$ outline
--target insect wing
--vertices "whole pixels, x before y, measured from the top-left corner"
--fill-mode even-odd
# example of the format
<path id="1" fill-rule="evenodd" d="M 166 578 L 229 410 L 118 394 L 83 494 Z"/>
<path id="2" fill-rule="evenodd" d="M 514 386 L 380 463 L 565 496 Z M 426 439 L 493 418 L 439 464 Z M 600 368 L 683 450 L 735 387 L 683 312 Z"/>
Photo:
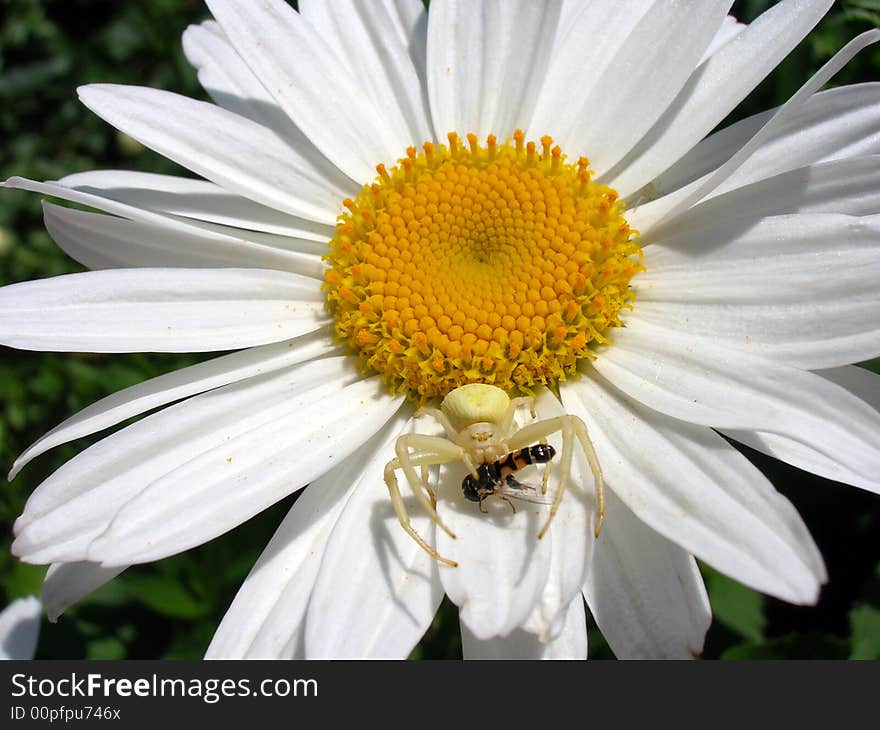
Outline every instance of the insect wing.
<path id="1" fill-rule="evenodd" d="M 520 486 L 514 487 L 506 485 L 496 489 L 494 494 L 497 496 L 529 502 L 537 504 L 550 505 L 553 501 L 553 496 L 542 494 L 540 488 L 533 485 L 516 482 Z"/>

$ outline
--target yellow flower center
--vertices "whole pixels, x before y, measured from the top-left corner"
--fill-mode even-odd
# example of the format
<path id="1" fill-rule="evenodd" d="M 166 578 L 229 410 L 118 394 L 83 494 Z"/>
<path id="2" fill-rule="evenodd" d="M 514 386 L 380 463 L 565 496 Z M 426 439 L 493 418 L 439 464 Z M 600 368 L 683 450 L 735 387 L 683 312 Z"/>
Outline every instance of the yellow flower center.
<path id="1" fill-rule="evenodd" d="M 452 132 L 448 146 L 426 142 L 420 154 L 414 147 L 390 170 L 378 164 L 378 177 L 353 200 L 347 200 L 330 247 L 325 287 L 337 337 L 356 349 L 363 367 L 381 373 L 394 392 L 406 392 L 420 401 L 444 395 L 462 384 L 491 383 L 509 392 L 529 392 L 535 384 L 555 383 L 574 373 L 578 360 L 595 357 L 590 346 L 607 342 L 606 331 L 620 325 L 619 310 L 632 307 L 634 292 L 628 287 L 631 277 L 643 268 L 636 236 L 623 217 L 624 206 L 613 189 L 594 183 L 585 157 L 571 165 L 550 137 L 542 137 L 539 148 L 518 130 L 510 141 L 499 145 L 491 134 L 483 147 L 472 133 L 465 144 Z"/>

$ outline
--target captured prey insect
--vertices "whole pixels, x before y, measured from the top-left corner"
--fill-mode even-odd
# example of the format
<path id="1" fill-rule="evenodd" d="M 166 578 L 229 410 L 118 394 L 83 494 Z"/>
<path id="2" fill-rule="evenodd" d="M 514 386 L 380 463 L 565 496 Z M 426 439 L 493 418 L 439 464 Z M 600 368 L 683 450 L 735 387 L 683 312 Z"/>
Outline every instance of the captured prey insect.
<path id="1" fill-rule="evenodd" d="M 555 455 L 555 450 L 550 444 L 539 444 L 510 453 L 496 461 L 480 464 L 477 468 L 478 479 L 467 473 L 463 480 L 462 487 L 464 496 L 471 501 L 479 502 L 480 510 L 486 512 L 481 503 L 490 496 L 497 496 L 508 502 L 514 511 L 513 504 L 509 502 L 509 498 L 519 499 L 545 504 L 551 503 L 541 496 L 537 496 L 537 489 L 529 485 L 521 484 L 513 474 L 528 465 L 538 463 L 548 463 Z M 546 494 L 546 482 L 550 471 L 545 469 L 545 475 L 541 495 Z"/>
<path id="2" fill-rule="evenodd" d="M 439 554 L 413 528 L 398 486 L 396 470 L 402 470 L 414 495 L 436 525 L 454 539 L 455 535 L 436 513 L 436 497 L 427 480 L 427 466 L 461 461 L 469 472 L 462 484 L 464 497 L 481 503 L 488 496 L 512 497 L 550 504 L 549 516 L 537 536 L 540 540 L 548 530 L 568 486 L 576 440 L 582 450 L 592 473 L 595 485 L 597 515 L 595 533 L 598 538 L 605 511 L 603 474 L 584 422 L 576 416 L 562 415 L 535 422 L 518 429 L 515 421 L 516 409 L 528 404 L 535 419 L 534 399 L 526 397 L 511 399 L 500 387 L 484 384 L 468 384 L 457 388 L 446 395 L 439 408 L 421 408 L 415 416 L 430 415 L 444 428 L 445 437 L 420 434 L 404 434 L 397 439 L 395 446 L 396 456 L 385 465 L 384 476 L 396 515 L 403 529 L 430 555 L 445 565 L 456 567 L 456 562 Z M 539 496 L 536 488 L 510 481 L 514 471 L 525 465 L 525 454 L 539 463 L 547 463 Z M 541 442 L 554 433 L 560 433 L 562 438 L 558 485 L 552 499 L 545 500 L 550 464 L 556 450 Z"/>

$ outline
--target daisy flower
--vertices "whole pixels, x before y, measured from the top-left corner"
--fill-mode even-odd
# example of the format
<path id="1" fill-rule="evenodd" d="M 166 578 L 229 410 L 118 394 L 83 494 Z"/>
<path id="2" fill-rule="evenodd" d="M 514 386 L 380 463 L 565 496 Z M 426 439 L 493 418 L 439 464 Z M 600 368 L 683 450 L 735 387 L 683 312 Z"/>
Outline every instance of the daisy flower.
<path id="1" fill-rule="evenodd" d="M 821 556 L 795 508 L 729 443 L 728 438 L 822 476 L 877 492 L 880 456 L 877 376 L 851 365 L 880 354 L 880 171 L 880 86 L 868 84 L 819 91 L 877 32 L 855 37 L 783 106 L 710 133 L 816 24 L 831 0 L 782 0 L 746 27 L 727 16 L 732 2 L 433 0 L 427 12 L 418 0 L 300 0 L 298 12 L 280 0 L 207 0 L 214 19 L 185 30 L 184 49 L 214 105 L 149 88 L 96 84 L 78 90 L 83 104 L 118 129 L 196 174 L 198 179 L 118 171 L 86 171 L 51 183 L 12 178 L 4 184 L 102 210 L 102 214 L 45 204 L 46 227 L 63 250 L 93 271 L 8 286 L 0 291 L 0 342 L 25 349 L 100 352 L 235 352 L 123 389 L 68 419 L 23 452 L 10 475 L 50 448 L 155 410 L 78 454 L 35 489 L 15 527 L 14 553 L 27 562 L 50 564 L 44 595 L 50 617 L 133 564 L 164 558 L 213 539 L 306 485 L 242 587 L 211 642 L 208 657 L 405 657 L 425 632 L 445 594 L 459 607 L 465 657 L 587 657 L 585 602 L 617 657 L 689 657 L 699 653 L 712 615 L 695 557 L 748 586 L 792 603 L 815 603 L 826 574 Z M 515 422 L 559 451 L 546 494 L 518 461 L 506 469 L 534 499 L 467 501 L 467 470 L 439 421 L 452 413 L 455 432 L 500 411 L 414 413 L 474 383 L 502 398 L 526 396 Z M 399 477 L 403 443 L 424 466 L 435 504 L 416 475 Z M 550 527 L 546 495 L 562 495 Z M 568 426 L 543 431 L 533 423 L 549 419 Z"/>

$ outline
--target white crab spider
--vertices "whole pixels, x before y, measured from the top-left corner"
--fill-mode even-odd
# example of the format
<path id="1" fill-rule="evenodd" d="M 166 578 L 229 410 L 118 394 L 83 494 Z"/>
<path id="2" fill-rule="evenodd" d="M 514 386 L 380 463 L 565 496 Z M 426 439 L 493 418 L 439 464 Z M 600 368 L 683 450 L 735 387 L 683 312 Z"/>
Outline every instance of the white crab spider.
<path id="1" fill-rule="evenodd" d="M 543 537 L 555 515 L 569 480 L 575 438 L 580 445 L 594 477 L 597 503 L 596 537 L 598 537 L 605 511 L 603 478 L 596 454 L 583 421 L 576 416 L 566 415 L 546 419 L 518 428 L 514 419 L 516 408 L 528 404 L 535 419 L 534 399 L 527 397 L 511 399 L 500 387 L 484 384 L 468 384 L 455 389 L 444 398 L 439 408 L 421 408 L 415 416 L 429 415 L 436 419 L 445 431 L 445 437 L 417 434 L 404 434 L 397 439 L 395 447 L 396 457 L 386 464 L 384 474 L 395 512 L 403 529 L 430 555 L 446 565 L 457 568 L 457 563 L 440 555 L 412 527 L 397 482 L 396 469 L 402 470 L 413 493 L 438 527 L 455 539 L 455 534 L 445 525 L 436 512 L 436 499 L 427 479 L 427 466 L 462 461 L 475 481 L 479 479 L 478 466 L 495 462 L 514 452 L 544 440 L 553 433 L 562 432 L 562 450 L 559 465 L 559 483 L 550 505 L 550 514 L 536 537 Z M 546 491 L 549 463 L 544 475 L 542 491 Z M 421 474 L 417 473 L 416 467 L 421 467 Z"/>

